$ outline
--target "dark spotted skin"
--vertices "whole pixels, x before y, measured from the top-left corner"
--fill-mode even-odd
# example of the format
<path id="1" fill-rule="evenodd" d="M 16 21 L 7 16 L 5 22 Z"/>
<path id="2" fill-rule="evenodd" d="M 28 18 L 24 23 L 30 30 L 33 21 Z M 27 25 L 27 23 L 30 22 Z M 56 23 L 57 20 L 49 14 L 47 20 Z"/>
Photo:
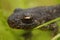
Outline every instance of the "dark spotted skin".
<path id="1" fill-rule="evenodd" d="M 8 21 L 7 21 L 10 27 L 18 29 L 22 29 L 28 31 L 26 30 L 31 30 L 37 26 L 49 21 L 54 19 L 58 17 L 60 17 L 60 5 L 55 5 L 57 6 L 47 6 L 49 7 L 45 6 L 37 7 L 34 8 L 22 9 L 19 8 L 15 9 L 12 15 L 8 17 Z M 50 30 L 51 30 L 53 35 L 56 35 L 58 31 L 58 27 L 57 27 L 56 23 L 52 23 L 52 24 L 46 26 L 48 27 L 39 28 L 42 30 L 47 30 L 45 29 Z M 29 37 L 30 39 L 31 40 L 31 34 L 32 36 L 31 32 L 32 31 L 28 32 L 24 34 L 23 35 L 25 39 L 26 40 L 28 40 Z M 32 17 L 29 19 L 23 19 L 26 17 Z"/>

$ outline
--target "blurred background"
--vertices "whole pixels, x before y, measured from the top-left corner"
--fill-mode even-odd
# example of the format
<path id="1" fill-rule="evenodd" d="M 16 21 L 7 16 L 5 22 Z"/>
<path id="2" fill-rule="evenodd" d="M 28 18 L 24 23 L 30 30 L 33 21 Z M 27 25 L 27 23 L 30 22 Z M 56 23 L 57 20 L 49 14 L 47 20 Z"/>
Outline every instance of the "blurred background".
<path id="1" fill-rule="evenodd" d="M 21 36 L 24 32 L 24 30 L 17 29 L 13 29 L 8 26 L 7 21 L 8 16 L 12 14 L 13 10 L 16 8 L 22 8 L 23 9 L 30 8 L 38 6 L 48 6 L 60 4 L 60 0 L 0 0 L 0 40 L 23 40 L 25 39 Z M 32 31 L 33 35 L 32 40 L 51 40 L 52 39 L 51 32 L 49 31 L 44 31 L 38 30 L 34 30 Z M 59 40 L 60 40 L 60 38 L 56 39 Z M 59 21 L 58 26 L 60 23 Z"/>

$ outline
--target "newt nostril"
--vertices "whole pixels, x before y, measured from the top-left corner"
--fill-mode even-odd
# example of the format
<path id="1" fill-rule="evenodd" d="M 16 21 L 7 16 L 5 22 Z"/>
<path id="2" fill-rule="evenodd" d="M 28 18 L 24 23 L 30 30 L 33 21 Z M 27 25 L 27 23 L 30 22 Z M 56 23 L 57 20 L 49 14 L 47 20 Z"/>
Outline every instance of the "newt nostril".
<path id="1" fill-rule="evenodd" d="M 24 17 L 22 20 L 22 22 L 26 24 L 30 24 L 33 23 L 33 18 L 31 17 Z"/>

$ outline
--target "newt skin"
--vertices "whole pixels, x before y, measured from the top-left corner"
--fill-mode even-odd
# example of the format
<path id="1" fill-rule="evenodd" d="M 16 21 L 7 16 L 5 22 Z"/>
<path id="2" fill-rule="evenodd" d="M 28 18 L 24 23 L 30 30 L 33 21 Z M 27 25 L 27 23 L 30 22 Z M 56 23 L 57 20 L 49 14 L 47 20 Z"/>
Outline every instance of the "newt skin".
<path id="1" fill-rule="evenodd" d="M 16 8 L 13 13 L 13 14 L 9 16 L 7 21 L 9 26 L 12 28 L 20 29 L 27 30 L 31 30 L 39 25 L 43 24 L 44 23 L 54 19 L 60 17 L 60 5 L 56 5 L 52 6 L 43 6 L 32 8 L 24 9 Z M 53 35 L 53 36 L 57 34 L 58 30 L 58 25 L 57 27 L 56 23 L 53 23 L 51 24 L 46 27 L 40 28 L 42 30 L 46 30 L 44 29 L 51 30 Z M 26 40 L 28 40 L 29 37 L 30 39 L 31 40 L 31 36 L 32 36 L 31 32 L 31 31 L 24 34 L 23 35 L 25 39 Z M 27 17 L 29 19 L 24 19 Z"/>

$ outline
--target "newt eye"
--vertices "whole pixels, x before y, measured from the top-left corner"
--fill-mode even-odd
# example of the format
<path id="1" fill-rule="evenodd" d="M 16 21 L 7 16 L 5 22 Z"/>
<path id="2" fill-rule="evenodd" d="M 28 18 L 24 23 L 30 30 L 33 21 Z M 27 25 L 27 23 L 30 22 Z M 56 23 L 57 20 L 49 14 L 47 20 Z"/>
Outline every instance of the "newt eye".
<path id="1" fill-rule="evenodd" d="M 24 17 L 24 19 L 31 19 L 31 17 Z"/>
<path id="2" fill-rule="evenodd" d="M 23 23 L 28 24 L 33 23 L 33 18 L 31 17 L 24 17 L 22 20 Z"/>

